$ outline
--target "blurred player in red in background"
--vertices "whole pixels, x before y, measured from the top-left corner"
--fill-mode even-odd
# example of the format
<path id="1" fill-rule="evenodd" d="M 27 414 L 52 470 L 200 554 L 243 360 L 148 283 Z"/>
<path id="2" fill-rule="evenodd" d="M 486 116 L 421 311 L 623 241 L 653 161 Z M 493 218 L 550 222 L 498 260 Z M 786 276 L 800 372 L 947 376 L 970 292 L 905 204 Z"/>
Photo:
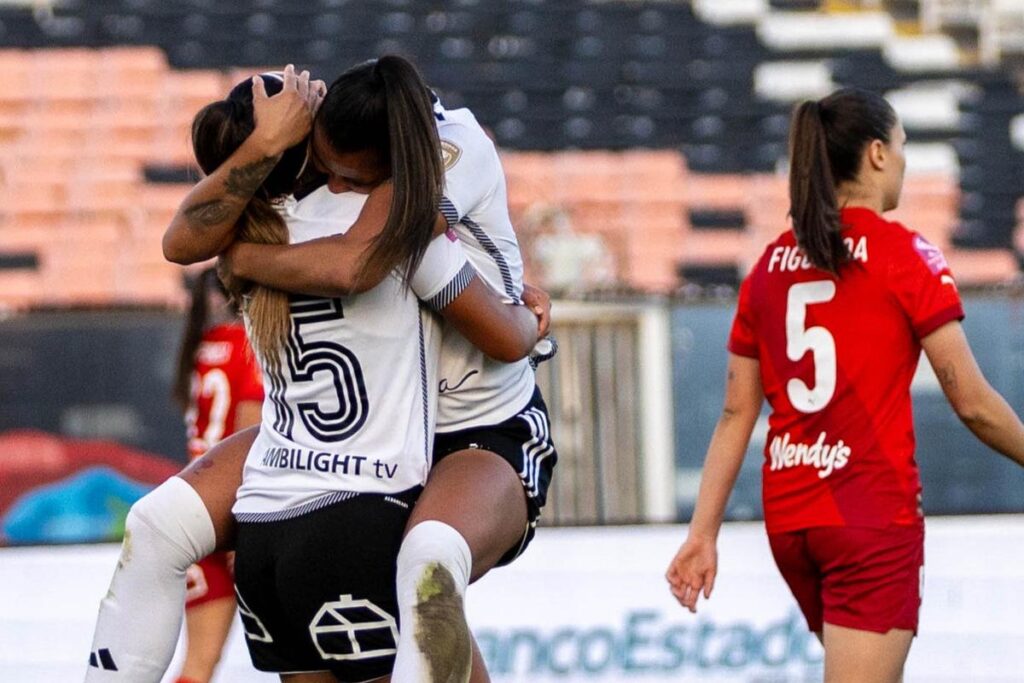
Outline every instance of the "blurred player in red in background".
<path id="1" fill-rule="evenodd" d="M 181 347 L 173 396 L 185 412 L 189 458 L 194 461 L 222 439 L 239 430 L 259 423 L 263 398 L 261 371 L 249 347 L 244 326 L 217 277 L 214 269 L 209 268 L 197 277 L 191 293 L 191 304 Z M 187 573 L 186 613 L 187 647 L 185 663 L 177 683 L 209 683 L 232 625 L 236 607 L 231 552 L 215 552 L 191 567 Z"/>
<path id="2" fill-rule="evenodd" d="M 666 576 L 678 601 L 694 612 L 699 592 L 709 598 L 717 571 L 716 541 L 726 506 L 765 396 L 772 408 L 763 471 L 764 514 L 772 552 L 810 627 L 822 640 L 825 651 L 825 681 L 898 682 L 918 624 L 923 557 L 924 530 L 909 389 L 923 348 L 955 413 L 983 443 L 1024 465 L 1024 426 L 1011 408 L 982 376 L 961 327 L 963 311 L 955 283 L 942 253 L 919 235 L 881 216 L 898 205 L 903 180 L 905 132 L 890 104 L 876 94 L 847 89 L 797 107 L 791 127 L 790 199 L 793 227 L 770 245 L 743 283 L 731 334 L 724 408 L 708 450 L 696 508 L 687 539 L 671 563 Z"/>

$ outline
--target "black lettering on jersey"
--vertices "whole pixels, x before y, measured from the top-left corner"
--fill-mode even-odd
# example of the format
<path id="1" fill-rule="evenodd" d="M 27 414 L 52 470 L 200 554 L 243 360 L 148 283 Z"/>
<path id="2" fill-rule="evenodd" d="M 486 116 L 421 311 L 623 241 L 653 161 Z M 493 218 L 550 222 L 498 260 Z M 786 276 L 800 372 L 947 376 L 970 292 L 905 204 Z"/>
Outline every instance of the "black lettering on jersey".
<path id="1" fill-rule="evenodd" d="M 341 300 L 304 297 L 291 297 L 290 305 L 292 322 L 285 348 L 288 372 L 288 384 L 314 381 L 325 373 L 329 376 L 338 408 L 326 407 L 322 401 L 306 401 L 297 403 L 293 406 L 286 400 L 284 388 L 270 395 L 276 407 L 287 413 L 284 419 L 275 420 L 275 428 L 287 438 L 291 438 L 295 411 L 311 435 L 323 442 L 338 442 L 351 437 L 365 424 L 369 410 L 369 402 L 361 366 L 355 355 L 346 347 L 336 342 L 323 340 L 315 341 L 307 340 L 303 335 L 303 328 L 316 324 L 332 322 L 345 319 Z"/>
<path id="2" fill-rule="evenodd" d="M 453 386 L 449 386 L 447 378 L 442 379 L 439 384 L 439 393 L 443 394 L 452 391 L 458 390 L 469 378 L 478 373 L 478 370 L 472 370 L 463 377 L 458 383 Z"/>

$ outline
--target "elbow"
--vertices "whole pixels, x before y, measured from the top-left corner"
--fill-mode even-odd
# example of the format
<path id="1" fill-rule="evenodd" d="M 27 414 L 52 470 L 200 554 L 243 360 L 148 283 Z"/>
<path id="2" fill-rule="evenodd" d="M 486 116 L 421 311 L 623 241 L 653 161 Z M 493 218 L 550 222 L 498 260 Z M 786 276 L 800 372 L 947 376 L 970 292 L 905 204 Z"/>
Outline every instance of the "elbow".
<path id="1" fill-rule="evenodd" d="M 200 260 L 193 257 L 185 247 L 181 240 L 175 238 L 169 230 L 164 236 L 162 243 L 162 249 L 164 257 L 169 262 L 181 265 L 190 265 Z"/>
<path id="2" fill-rule="evenodd" d="M 527 354 L 521 352 L 517 349 L 501 347 L 501 348 L 485 350 L 485 354 L 489 358 L 495 361 L 505 363 L 513 363 L 523 359 Z"/>
<path id="3" fill-rule="evenodd" d="M 994 392 L 987 383 L 982 383 L 981 386 L 974 387 L 968 386 L 957 387 L 958 391 L 947 391 L 947 399 L 954 412 L 963 424 L 973 431 L 992 422 L 994 418 L 994 401 L 992 400 Z"/>
<path id="4" fill-rule="evenodd" d="M 356 278 L 345 272 L 340 269 L 335 268 L 323 274 L 318 281 L 326 285 L 324 294 L 331 296 L 345 296 L 361 294 L 366 292 L 373 288 L 372 284 L 368 283 L 363 279 Z"/>
<path id="5" fill-rule="evenodd" d="M 972 402 L 963 401 L 952 404 L 953 409 L 958 418 L 967 428 L 973 432 L 982 427 L 989 421 L 985 412 L 979 404 Z"/>
<path id="6" fill-rule="evenodd" d="M 489 349 L 484 349 L 484 353 L 491 359 L 503 363 L 513 363 L 522 360 L 528 356 L 531 350 L 533 345 L 528 345 L 517 340 L 503 340 Z"/>

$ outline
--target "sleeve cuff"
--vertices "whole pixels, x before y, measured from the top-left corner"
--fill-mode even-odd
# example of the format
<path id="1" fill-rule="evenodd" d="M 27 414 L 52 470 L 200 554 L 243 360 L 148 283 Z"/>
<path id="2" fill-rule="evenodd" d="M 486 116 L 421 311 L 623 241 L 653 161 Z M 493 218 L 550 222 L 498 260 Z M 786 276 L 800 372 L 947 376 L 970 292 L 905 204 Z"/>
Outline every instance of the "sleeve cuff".
<path id="1" fill-rule="evenodd" d="M 467 262 L 447 285 L 446 285 L 436 294 L 425 301 L 428 307 L 436 312 L 440 312 L 454 301 L 469 285 L 476 275 L 476 270 Z"/>
<path id="2" fill-rule="evenodd" d="M 961 303 L 957 303 L 946 308 L 924 320 L 914 326 L 918 339 L 922 339 L 947 323 L 956 320 L 963 320 L 965 316 Z"/>
<path id="3" fill-rule="evenodd" d="M 731 339 L 727 344 L 727 350 L 732 353 L 738 355 L 755 359 L 759 358 L 758 348 L 756 344 L 749 344 Z"/>
<path id="4" fill-rule="evenodd" d="M 453 227 L 458 224 L 461 218 L 459 210 L 449 198 L 443 196 L 439 203 L 439 209 L 446 220 L 449 227 Z"/>

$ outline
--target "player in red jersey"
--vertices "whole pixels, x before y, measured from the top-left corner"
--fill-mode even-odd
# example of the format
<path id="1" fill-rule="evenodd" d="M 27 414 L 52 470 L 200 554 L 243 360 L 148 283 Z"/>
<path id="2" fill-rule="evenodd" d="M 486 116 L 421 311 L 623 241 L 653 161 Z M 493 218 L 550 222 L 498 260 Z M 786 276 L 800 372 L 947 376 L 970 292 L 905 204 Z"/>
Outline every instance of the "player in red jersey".
<path id="1" fill-rule="evenodd" d="M 687 539 L 669 566 L 667 578 L 678 601 L 694 612 L 699 592 L 709 598 L 717 570 L 716 540 L 729 496 L 765 396 L 772 407 L 763 470 L 764 515 L 773 556 L 809 624 L 825 645 L 825 681 L 899 681 L 918 621 L 924 532 L 909 389 L 923 347 L 955 412 L 980 441 L 1024 465 L 1024 424 L 980 373 L 960 324 L 963 313 L 956 286 L 942 253 L 921 236 L 881 215 L 897 206 L 903 180 L 905 131 L 883 97 L 848 88 L 796 108 L 791 129 L 790 199 L 793 228 L 771 243 L 742 285 L 731 335 L 724 408 L 708 449 L 698 501 Z"/>
<path id="2" fill-rule="evenodd" d="M 191 305 L 179 357 L 174 397 L 185 411 L 189 456 L 193 461 L 222 439 L 239 430 L 260 423 L 263 394 L 260 368 L 249 348 L 246 332 L 236 310 L 230 303 L 213 268 L 203 271 L 197 279 L 191 293 Z M 233 621 L 236 609 L 230 552 L 215 552 L 191 567 L 187 572 L 186 625 L 188 638 L 186 657 L 178 683 L 208 683 L 211 679 Z"/>

